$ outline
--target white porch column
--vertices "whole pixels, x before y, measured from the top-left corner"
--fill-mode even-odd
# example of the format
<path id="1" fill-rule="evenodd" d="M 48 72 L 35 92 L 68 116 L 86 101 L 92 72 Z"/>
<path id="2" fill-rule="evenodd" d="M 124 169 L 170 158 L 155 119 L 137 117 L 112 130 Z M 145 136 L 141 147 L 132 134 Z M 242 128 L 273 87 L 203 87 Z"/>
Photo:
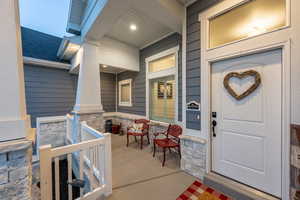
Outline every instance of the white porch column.
<path id="1" fill-rule="evenodd" d="M 26 137 L 30 127 L 30 121 L 26 114 L 23 63 L 22 59 L 19 14 L 18 0 L 0 0 L 0 22 L 1 26 L 0 37 L 0 117 L 0 158 L 1 162 L 0 183 L 1 186 L 0 199 L 31 199 L 31 187 L 32 183 L 31 178 L 31 173 L 32 166 L 31 162 L 32 158 L 32 142 L 24 138 Z M 11 163 L 16 163 L 18 167 L 10 167 Z"/>
<path id="2" fill-rule="evenodd" d="M 26 113 L 25 95 L 24 80 L 23 63 L 21 47 L 21 39 L 19 17 L 19 11 L 18 0 L 0 0 L 0 22 L 1 26 L 0 37 L 0 53 L 1 57 L 0 62 L 0 130 L 0 141 L 5 141 L 23 138 L 25 138 L 30 126 L 30 121 Z"/>
<path id="3" fill-rule="evenodd" d="M 74 141 L 77 142 L 81 141 L 80 126 L 80 121 L 86 121 L 88 125 L 94 128 L 99 131 L 103 131 L 104 129 L 103 109 L 101 101 L 100 78 L 100 68 L 98 60 L 99 53 L 98 47 L 95 45 L 87 43 L 84 43 L 78 53 L 75 59 L 79 60 L 80 66 L 78 80 L 76 100 L 76 103 L 73 110 L 73 113 L 75 117 L 76 125 L 77 138 L 73 138 Z"/>
<path id="4" fill-rule="evenodd" d="M 97 60 L 98 54 L 98 47 L 94 45 L 88 43 L 84 43 L 80 49 L 82 57 L 81 59 L 78 80 L 77 92 L 76 99 L 76 103 L 74 107 L 74 113 L 87 113 L 102 112 L 103 110 L 101 101 L 100 78 L 100 69 L 98 59 Z"/>

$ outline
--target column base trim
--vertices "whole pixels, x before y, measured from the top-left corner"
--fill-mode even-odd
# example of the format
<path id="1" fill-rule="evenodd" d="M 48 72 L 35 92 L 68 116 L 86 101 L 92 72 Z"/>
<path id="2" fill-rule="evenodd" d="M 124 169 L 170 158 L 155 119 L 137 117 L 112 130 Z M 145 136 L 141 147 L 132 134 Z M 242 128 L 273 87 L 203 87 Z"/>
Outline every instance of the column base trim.
<path id="1" fill-rule="evenodd" d="M 91 105 L 78 104 L 74 106 L 73 111 L 71 111 L 71 113 L 76 114 L 87 114 L 98 113 L 102 113 L 104 112 L 103 108 L 101 104 Z"/>
<path id="2" fill-rule="evenodd" d="M 0 142 L 9 141 L 13 140 L 26 138 L 29 132 L 31 127 L 30 122 L 30 116 L 26 116 L 25 119 L 17 119 L 1 120 L 0 123 Z"/>

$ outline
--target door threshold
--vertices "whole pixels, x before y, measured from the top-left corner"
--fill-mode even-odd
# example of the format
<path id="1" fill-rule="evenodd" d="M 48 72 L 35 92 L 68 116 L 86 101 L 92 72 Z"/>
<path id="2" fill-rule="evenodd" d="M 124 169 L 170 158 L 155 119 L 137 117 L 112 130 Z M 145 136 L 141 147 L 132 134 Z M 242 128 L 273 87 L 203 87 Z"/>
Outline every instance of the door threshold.
<path id="1" fill-rule="evenodd" d="M 204 184 L 217 190 L 235 199 L 240 200 L 240 199 L 247 200 L 280 200 L 281 198 L 276 197 L 258 190 L 246 185 L 242 184 L 231 179 L 218 174 L 214 172 L 209 172 L 211 173 L 206 174 L 204 178 Z"/>

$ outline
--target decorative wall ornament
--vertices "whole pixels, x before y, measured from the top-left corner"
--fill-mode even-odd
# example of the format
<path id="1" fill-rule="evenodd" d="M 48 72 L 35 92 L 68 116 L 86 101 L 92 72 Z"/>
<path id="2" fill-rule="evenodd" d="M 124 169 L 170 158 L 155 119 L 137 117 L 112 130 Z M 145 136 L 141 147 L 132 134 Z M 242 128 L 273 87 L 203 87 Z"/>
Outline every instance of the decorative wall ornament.
<path id="1" fill-rule="evenodd" d="M 260 86 L 261 82 L 261 77 L 259 73 L 257 71 L 253 70 L 249 70 L 241 73 L 236 72 L 232 72 L 226 75 L 223 82 L 225 88 L 231 96 L 235 98 L 237 100 L 241 100 L 248 96 L 252 93 Z M 237 94 L 232 88 L 229 83 L 230 79 L 233 78 L 243 79 L 250 76 L 254 77 L 255 82 L 245 91 L 241 94 Z"/>
<path id="2" fill-rule="evenodd" d="M 200 103 L 199 103 L 195 101 L 190 101 L 189 103 L 188 101 L 186 108 L 187 106 L 187 110 L 195 111 L 199 111 L 200 109 Z"/>

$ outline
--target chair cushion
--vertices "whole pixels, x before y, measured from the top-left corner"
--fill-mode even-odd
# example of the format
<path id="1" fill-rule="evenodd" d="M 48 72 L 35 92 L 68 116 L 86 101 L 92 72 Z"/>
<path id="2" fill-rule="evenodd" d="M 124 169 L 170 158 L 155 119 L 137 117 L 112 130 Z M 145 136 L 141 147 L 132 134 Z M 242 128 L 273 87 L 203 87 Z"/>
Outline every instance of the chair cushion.
<path id="1" fill-rule="evenodd" d="M 129 130 L 130 132 L 135 133 L 142 133 L 143 132 L 143 128 L 144 124 L 142 123 L 134 123 L 130 129 Z"/>
<path id="2" fill-rule="evenodd" d="M 166 138 L 162 139 L 154 139 L 155 144 L 156 144 L 161 147 L 178 147 L 179 145 L 179 144 L 170 139 Z"/>

